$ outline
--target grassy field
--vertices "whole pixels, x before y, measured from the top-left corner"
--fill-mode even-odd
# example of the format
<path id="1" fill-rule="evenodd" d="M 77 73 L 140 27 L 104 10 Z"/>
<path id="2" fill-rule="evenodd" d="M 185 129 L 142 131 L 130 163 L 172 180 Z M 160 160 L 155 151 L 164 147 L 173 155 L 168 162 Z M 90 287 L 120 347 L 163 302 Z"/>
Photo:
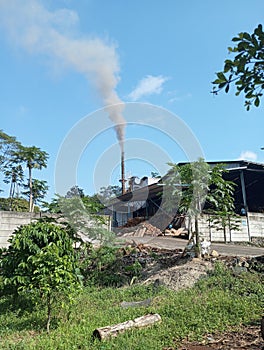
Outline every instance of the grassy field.
<path id="1" fill-rule="evenodd" d="M 99 288 L 94 286 L 86 287 L 79 296 L 76 304 L 72 305 L 71 309 L 55 308 L 49 336 L 45 331 L 45 312 L 44 307 L 32 308 L 29 300 L 15 300 L 3 295 L 0 300 L 0 349 L 7 349 L 42 349 L 48 350 L 63 349 L 67 350 L 82 349 L 108 349 L 159 350 L 170 346 L 176 349 L 181 340 L 187 337 L 191 339 L 199 339 L 206 333 L 224 330 L 231 326 L 254 323 L 262 317 L 264 302 L 264 280 L 261 274 L 246 272 L 236 276 L 219 265 L 213 273 L 198 282 L 194 288 L 177 292 L 166 289 L 162 287 L 136 285 L 119 288 Z M 148 313 L 159 313 L 163 321 L 148 328 L 134 329 L 126 332 L 115 338 L 101 342 L 92 338 L 93 330 L 99 327 L 116 324 Z M 123 301 L 139 301 L 150 297 L 154 299 L 149 307 L 123 308 L 119 305 Z"/>

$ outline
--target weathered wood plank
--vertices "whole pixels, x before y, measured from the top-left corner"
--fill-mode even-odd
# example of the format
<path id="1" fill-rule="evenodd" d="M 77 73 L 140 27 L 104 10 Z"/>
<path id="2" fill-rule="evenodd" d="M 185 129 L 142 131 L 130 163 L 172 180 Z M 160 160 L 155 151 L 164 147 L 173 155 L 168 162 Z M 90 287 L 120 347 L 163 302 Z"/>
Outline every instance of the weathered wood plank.
<path id="1" fill-rule="evenodd" d="M 152 300 L 153 299 L 149 298 L 141 301 L 129 302 L 124 301 L 119 305 L 124 308 L 132 307 L 136 307 L 149 306 L 151 304 Z"/>

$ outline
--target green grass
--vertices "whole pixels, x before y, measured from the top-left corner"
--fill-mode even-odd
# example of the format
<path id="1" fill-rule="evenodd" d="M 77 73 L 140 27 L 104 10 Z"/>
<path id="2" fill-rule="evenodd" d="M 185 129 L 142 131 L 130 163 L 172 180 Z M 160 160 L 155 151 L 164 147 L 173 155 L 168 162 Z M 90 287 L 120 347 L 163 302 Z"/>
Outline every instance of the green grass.
<path id="1" fill-rule="evenodd" d="M 25 303 L 15 303 L 8 297 L 1 297 L 0 302 L 0 349 L 43 349 L 48 350 L 62 349 L 66 350 L 85 349 L 109 349 L 158 350 L 170 346 L 176 346 L 182 338 L 199 339 L 206 333 L 225 330 L 230 326 L 237 326 L 241 324 L 249 324 L 259 320 L 262 315 L 264 303 L 264 283 L 262 275 L 255 273 L 244 273 L 235 277 L 231 273 L 218 265 L 214 273 L 199 282 L 194 288 L 179 292 L 175 292 L 162 287 L 156 289 L 151 287 L 135 285 L 130 287 L 116 288 L 106 288 L 86 287 L 79 297 L 77 304 L 73 305 L 70 314 L 60 309 L 55 309 L 55 316 L 52 321 L 50 335 L 45 334 L 45 311 L 43 307 L 36 307 L 33 311 L 28 309 Z M 93 329 L 122 322 L 151 312 L 161 314 L 162 322 L 147 328 L 131 330 L 121 334 L 116 338 L 101 342 L 92 338 Z M 151 306 L 124 309 L 120 307 L 120 302 L 142 300 L 153 296 L 153 302 Z"/>

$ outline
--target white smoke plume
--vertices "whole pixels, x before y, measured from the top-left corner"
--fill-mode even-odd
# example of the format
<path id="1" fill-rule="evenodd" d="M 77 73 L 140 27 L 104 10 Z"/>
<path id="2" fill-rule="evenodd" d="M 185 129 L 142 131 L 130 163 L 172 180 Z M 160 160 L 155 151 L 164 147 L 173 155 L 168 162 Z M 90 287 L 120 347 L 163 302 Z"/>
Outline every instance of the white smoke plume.
<path id="1" fill-rule="evenodd" d="M 85 75 L 88 80 L 92 82 L 98 91 L 105 106 L 118 104 L 108 108 L 109 116 L 114 123 L 118 139 L 122 149 L 124 140 L 125 120 L 122 115 L 123 105 L 115 90 L 119 80 L 119 76 L 120 68 L 115 45 L 99 38 L 95 37 L 91 38 L 83 37 L 78 33 L 77 27 L 79 20 L 77 13 L 67 9 L 61 9 L 54 11 L 50 11 L 45 8 L 39 0 L 0 0 L 0 24 L 6 31 L 12 43 L 25 49 L 32 54 L 43 54 L 59 61 L 62 66 L 68 66 L 78 72 Z"/>

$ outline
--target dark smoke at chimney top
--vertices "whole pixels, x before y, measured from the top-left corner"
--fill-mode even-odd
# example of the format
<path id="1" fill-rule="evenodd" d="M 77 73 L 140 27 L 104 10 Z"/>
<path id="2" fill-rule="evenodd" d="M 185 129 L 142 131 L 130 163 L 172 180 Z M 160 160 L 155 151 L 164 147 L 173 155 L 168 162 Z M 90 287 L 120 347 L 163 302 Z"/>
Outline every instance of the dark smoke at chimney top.
<path id="1" fill-rule="evenodd" d="M 115 128 L 116 134 L 119 144 L 121 152 L 121 153 L 124 152 L 124 140 L 125 142 L 124 137 L 125 137 L 124 134 L 124 130 L 125 126 L 124 125 L 120 126 L 122 125 L 116 125 Z"/>
<path id="2" fill-rule="evenodd" d="M 119 101 L 119 103 L 113 104 L 106 107 L 106 109 L 109 113 L 109 117 L 114 124 L 116 134 L 120 147 L 122 153 L 124 150 L 125 132 L 126 124 L 126 120 L 125 120 L 123 115 L 124 107 L 124 103 Z"/>

